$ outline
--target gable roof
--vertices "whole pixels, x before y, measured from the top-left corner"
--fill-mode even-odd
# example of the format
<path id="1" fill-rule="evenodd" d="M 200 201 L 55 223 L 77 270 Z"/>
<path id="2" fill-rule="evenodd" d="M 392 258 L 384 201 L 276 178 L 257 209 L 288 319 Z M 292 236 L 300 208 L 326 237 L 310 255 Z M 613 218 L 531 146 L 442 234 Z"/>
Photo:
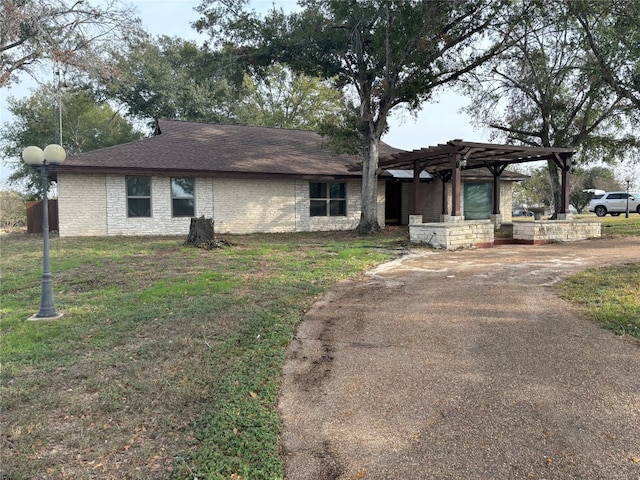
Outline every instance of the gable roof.
<path id="1" fill-rule="evenodd" d="M 108 173 L 155 173 L 191 175 L 206 174 L 249 174 L 261 176 L 272 175 L 347 177 L 361 177 L 361 172 L 349 171 L 348 166 L 354 162 L 354 156 L 334 154 L 326 145 L 326 140 L 316 132 L 301 130 L 235 125 L 226 125 L 168 120 L 160 120 L 157 125 L 161 133 L 153 137 L 71 156 L 58 168 L 58 172 Z M 403 152 L 380 142 L 380 157 Z"/>

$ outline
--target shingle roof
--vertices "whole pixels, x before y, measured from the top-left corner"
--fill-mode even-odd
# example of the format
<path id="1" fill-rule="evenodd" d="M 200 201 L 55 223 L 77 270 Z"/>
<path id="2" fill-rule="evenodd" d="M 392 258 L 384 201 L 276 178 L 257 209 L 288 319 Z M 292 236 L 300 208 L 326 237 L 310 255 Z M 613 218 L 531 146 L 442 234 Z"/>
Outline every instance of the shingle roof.
<path id="1" fill-rule="evenodd" d="M 360 176 L 361 172 L 348 171 L 348 166 L 358 160 L 348 155 L 335 155 L 326 145 L 326 140 L 316 132 L 288 129 L 161 120 L 158 125 L 162 134 L 141 140 L 71 156 L 59 167 L 58 172 L 143 172 L 195 174 L 243 174 L 266 175 L 322 176 Z M 380 158 L 402 151 L 380 143 Z"/>

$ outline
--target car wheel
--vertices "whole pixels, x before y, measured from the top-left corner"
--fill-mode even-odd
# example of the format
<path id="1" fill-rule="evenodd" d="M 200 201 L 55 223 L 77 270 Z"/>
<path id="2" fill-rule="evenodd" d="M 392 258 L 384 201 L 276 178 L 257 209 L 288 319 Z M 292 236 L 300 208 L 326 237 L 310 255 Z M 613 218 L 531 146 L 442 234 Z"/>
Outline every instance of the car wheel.
<path id="1" fill-rule="evenodd" d="M 640 204 L 638 205 L 636 210 L 639 215 L 640 213 Z"/>
<path id="2" fill-rule="evenodd" d="M 606 216 L 607 210 L 605 209 L 607 208 L 602 205 L 597 205 L 594 210 L 596 214 L 598 217 L 602 217 Z"/>
<path id="3" fill-rule="evenodd" d="M 618 212 L 614 212 L 616 213 L 610 213 L 610 215 L 616 217 L 620 215 L 620 213 Z"/>

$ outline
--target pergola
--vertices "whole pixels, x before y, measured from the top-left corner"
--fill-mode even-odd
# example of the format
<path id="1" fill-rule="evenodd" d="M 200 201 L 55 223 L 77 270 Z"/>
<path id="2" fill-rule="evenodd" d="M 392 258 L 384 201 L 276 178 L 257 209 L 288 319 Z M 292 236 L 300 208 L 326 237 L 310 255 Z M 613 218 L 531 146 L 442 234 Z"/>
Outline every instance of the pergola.
<path id="1" fill-rule="evenodd" d="M 572 164 L 571 157 L 576 153 L 572 148 L 538 147 L 468 142 L 457 139 L 446 143 L 407 152 L 394 154 L 389 157 L 380 160 L 379 167 L 381 171 L 389 169 L 413 169 L 413 180 L 414 196 L 413 213 L 417 213 L 420 179 L 420 173 L 425 171 L 438 178 L 444 183 L 452 181 L 452 211 L 450 215 L 454 217 L 461 217 L 461 170 L 487 168 L 493 176 L 493 215 L 500 215 L 500 177 L 507 165 L 545 160 L 552 160 L 561 170 L 561 203 L 558 210 L 558 215 L 566 215 L 569 210 L 568 179 Z M 443 215 L 448 215 L 445 190 L 443 187 L 442 210 Z"/>

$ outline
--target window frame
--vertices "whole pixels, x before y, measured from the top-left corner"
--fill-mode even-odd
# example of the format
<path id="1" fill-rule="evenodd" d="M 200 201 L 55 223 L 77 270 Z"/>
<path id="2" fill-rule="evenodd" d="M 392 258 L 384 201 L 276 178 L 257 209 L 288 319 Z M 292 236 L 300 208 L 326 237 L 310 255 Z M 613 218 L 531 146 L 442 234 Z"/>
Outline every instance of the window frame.
<path id="1" fill-rule="evenodd" d="M 148 175 L 125 175 L 125 183 L 126 205 L 127 218 L 152 218 L 152 176 Z M 149 195 L 130 195 L 129 178 L 144 178 L 148 179 L 148 187 Z M 148 214 L 142 215 L 132 215 L 129 200 L 148 200 Z"/>
<path id="2" fill-rule="evenodd" d="M 195 216 L 195 192 L 196 184 L 195 177 L 170 177 L 171 210 L 172 218 L 191 218 Z M 174 195 L 174 181 L 179 179 L 186 180 L 190 180 L 192 183 L 192 187 L 193 193 L 189 196 L 178 196 Z M 187 200 L 191 200 L 191 207 L 192 211 L 191 214 L 176 215 L 176 209 L 175 204 L 176 200 L 180 201 Z"/>
<path id="3" fill-rule="evenodd" d="M 348 215 L 347 208 L 347 182 L 309 182 L 309 217 L 345 217 Z M 337 197 L 332 195 L 334 192 L 331 187 L 335 185 L 344 192 L 342 196 Z M 324 196 L 314 196 L 314 190 L 320 190 L 324 192 Z M 337 206 L 337 210 L 342 213 L 332 213 L 332 207 Z M 317 213 L 319 206 L 324 213 Z M 318 189 L 316 186 L 322 186 Z"/>

